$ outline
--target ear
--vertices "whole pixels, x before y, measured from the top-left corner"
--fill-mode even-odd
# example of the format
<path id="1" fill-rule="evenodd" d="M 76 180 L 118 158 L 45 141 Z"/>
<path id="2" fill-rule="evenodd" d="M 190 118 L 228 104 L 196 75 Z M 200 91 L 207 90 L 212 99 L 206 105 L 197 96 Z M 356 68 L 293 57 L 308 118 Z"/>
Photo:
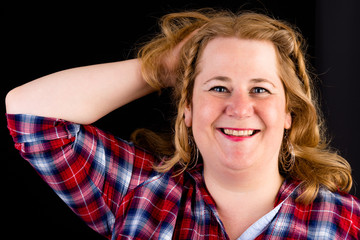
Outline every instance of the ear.
<path id="1" fill-rule="evenodd" d="M 292 124 L 292 120 L 291 113 L 289 112 L 287 112 L 285 116 L 285 120 L 284 127 L 286 129 L 290 129 Z"/>
<path id="2" fill-rule="evenodd" d="M 192 125 L 192 110 L 190 105 L 186 107 L 185 108 L 184 115 L 184 119 L 186 127 L 191 127 Z"/>

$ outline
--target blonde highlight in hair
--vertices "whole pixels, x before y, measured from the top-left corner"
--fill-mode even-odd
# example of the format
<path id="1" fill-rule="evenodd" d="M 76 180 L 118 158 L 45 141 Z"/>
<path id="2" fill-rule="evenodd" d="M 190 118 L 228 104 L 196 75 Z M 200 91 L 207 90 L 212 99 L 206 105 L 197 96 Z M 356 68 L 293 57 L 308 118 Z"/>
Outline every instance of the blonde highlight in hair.
<path id="1" fill-rule="evenodd" d="M 178 110 L 174 128 L 174 139 L 172 143 L 167 140 L 167 144 L 173 144 L 174 153 L 170 158 L 166 158 L 160 165 L 154 166 L 156 170 L 163 172 L 168 171 L 176 165 L 180 166 L 179 174 L 193 164 L 194 148 L 191 128 L 186 127 L 184 116 L 185 108 L 191 106 L 194 82 L 198 72 L 198 64 L 202 53 L 208 42 L 217 37 L 233 37 L 270 42 L 275 46 L 278 62 L 278 74 L 284 86 L 287 111 L 291 113 L 292 119 L 292 126 L 288 133 L 287 139 L 284 138 L 281 151 L 286 151 L 286 141 L 290 142 L 293 147 L 296 157 L 292 168 L 285 171 L 283 157 L 290 154 L 279 154 L 279 171 L 286 177 L 301 181 L 303 185 L 304 192 L 297 200 L 306 204 L 312 203 L 321 185 L 332 191 L 338 190 L 348 192 L 352 184 L 351 169 L 347 161 L 330 149 L 324 135 L 325 130 L 310 76 L 308 72 L 304 54 L 304 41 L 300 34 L 288 24 L 265 15 L 251 12 L 245 12 L 237 14 L 227 11 L 215 11 L 211 9 L 206 9 L 193 12 L 176 13 L 167 15 L 161 20 L 162 33 L 140 50 L 138 55 L 142 62 L 142 73 L 145 79 L 150 85 L 159 90 L 165 86 L 164 82 L 170 76 L 160 59 L 193 31 L 197 31 L 185 45 L 182 50 L 181 58 L 176 70 L 176 83 L 174 89 L 174 100 Z M 162 155 L 161 151 L 156 153 Z"/>

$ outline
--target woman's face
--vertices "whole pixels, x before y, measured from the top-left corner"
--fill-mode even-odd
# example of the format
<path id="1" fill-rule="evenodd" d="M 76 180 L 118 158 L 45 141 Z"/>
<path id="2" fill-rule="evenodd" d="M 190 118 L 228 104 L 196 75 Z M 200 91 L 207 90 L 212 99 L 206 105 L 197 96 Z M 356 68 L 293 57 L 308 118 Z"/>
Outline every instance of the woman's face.
<path id="1" fill-rule="evenodd" d="M 200 71 L 195 80 L 192 105 L 185 109 L 185 122 L 188 127 L 192 126 L 194 138 L 204 160 L 205 168 L 238 170 L 245 170 L 250 168 L 269 167 L 277 169 L 279 151 L 285 129 L 291 128 L 291 116 L 286 110 L 286 105 L 283 85 L 278 75 L 275 49 L 271 42 L 219 37 L 210 41 L 204 50 L 198 66 Z"/>

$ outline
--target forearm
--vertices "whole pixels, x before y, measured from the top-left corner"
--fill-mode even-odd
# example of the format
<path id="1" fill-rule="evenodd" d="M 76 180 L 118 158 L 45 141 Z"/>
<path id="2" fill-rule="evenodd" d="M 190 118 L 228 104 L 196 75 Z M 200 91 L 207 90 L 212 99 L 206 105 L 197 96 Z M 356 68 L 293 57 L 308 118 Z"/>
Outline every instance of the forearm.
<path id="1" fill-rule="evenodd" d="M 55 73 L 38 79 L 16 88 L 9 92 L 6 98 L 6 103 L 7 113 L 17 113 L 30 114 L 49 117 L 59 118 L 83 124 L 88 124 L 93 122 L 117 108 L 145 95 L 154 90 L 142 79 L 140 68 L 140 63 L 136 58 L 134 60 L 96 65 L 71 69 Z"/>

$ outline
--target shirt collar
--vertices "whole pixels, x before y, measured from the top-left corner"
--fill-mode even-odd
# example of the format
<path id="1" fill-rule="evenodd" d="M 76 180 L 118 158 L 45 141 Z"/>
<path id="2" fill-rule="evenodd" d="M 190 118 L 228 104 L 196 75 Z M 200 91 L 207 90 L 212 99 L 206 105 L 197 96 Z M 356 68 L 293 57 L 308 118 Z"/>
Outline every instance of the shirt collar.
<path id="1" fill-rule="evenodd" d="M 300 185 L 301 182 L 290 179 L 285 179 L 279 190 L 275 203 L 274 207 L 275 207 L 286 200 Z"/>

